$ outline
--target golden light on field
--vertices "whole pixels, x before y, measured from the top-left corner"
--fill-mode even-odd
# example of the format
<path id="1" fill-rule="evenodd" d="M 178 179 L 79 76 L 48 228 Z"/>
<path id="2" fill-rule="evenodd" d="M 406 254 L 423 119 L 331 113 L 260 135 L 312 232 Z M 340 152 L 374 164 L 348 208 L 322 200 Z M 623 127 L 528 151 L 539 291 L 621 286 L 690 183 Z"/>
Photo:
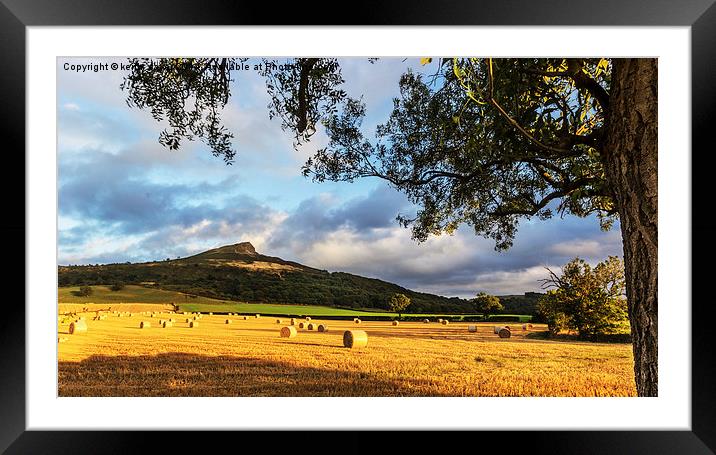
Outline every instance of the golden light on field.
<path id="1" fill-rule="evenodd" d="M 312 320 L 318 331 L 296 330 L 295 326 L 279 327 L 273 318 L 238 318 L 226 325 L 226 315 L 205 315 L 200 321 L 184 317 L 167 330 L 156 326 L 140 330 L 141 313 L 157 306 L 133 308 L 135 315 L 101 320 L 86 318 L 87 331 L 79 335 L 69 335 L 69 320 L 61 318 L 58 328 L 59 396 L 635 396 L 631 345 L 551 341 L 535 338 L 547 328 L 540 324 L 512 332 L 510 338 L 501 339 L 492 324 L 454 322 L 447 325 L 403 321 L 396 327 L 389 321 L 362 321 L 358 331 L 354 320 Z M 368 344 L 360 349 L 345 349 L 343 341 L 345 331 L 366 332 Z M 155 316 L 164 320 L 176 317 L 165 309 Z M 284 330 L 296 333 L 285 338 Z"/>

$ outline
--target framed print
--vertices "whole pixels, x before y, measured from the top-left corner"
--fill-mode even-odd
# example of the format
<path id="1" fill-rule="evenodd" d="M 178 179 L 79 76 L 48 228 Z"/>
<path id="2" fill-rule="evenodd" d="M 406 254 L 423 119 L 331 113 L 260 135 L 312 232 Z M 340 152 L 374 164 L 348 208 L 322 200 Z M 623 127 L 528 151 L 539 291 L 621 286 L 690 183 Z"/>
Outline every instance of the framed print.
<path id="1" fill-rule="evenodd" d="M 20 254 L 17 237 L 24 235 L 24 306 L 9 298 L 3 319 L 2 394 L 6 418 L 0 446 L 9 453 L 118 451 L 151 440 L 155 430 L 218 431 L 214 443 L 223 444 L 236 437 L 226 430 L 272 430 L 281 438 L 295 438 L 294 431 L 315 431 L 362 451 L 373 445 L 371 430 L 399 431 L 408 448 L 430 430 L 428 439 L 466 445 L 515 438 L 511 443 L 556 453 L 712 453 L 715 449 L 714 368 L 708 299 L 694 292 L 708 284 L 709 220 L 707 141 L 713 109 L 715 7 L 708 2 L 655 6 L 633 2 L 605 6 L 584 2 L 559 9 L 547 2 L 513 5 L 389 3 L 363 8 L 348 17 L 325 19 L 291 6 L 277 12 L 267 5 L 127 4 L 2 2 L 5 136 L 26 154 L 10 154 L 26 172 L 24 209 L 6 211 L 7 258 Z M 162 448 L 178 446 L 181 438 L 159 437 Z"/>

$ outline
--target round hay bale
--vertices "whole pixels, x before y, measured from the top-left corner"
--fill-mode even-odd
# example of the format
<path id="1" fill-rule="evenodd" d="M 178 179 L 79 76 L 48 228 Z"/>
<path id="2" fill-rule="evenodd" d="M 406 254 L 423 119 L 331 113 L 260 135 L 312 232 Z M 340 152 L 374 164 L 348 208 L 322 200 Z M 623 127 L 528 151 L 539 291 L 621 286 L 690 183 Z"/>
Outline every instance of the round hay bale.
<path id="1" fill-rule="evenodd" d="M 525 331 L 527 331 L 527 324 L 523 324 L 522 326 L 522 330 Z"/>
<path id="2" fill-rule="evenodd" d="M 424 318 L 423 323 L 429 323 L 430 322 L 429 319 L 425 319 Z"/>
<path id="3" fill-rule="evenodd" d="M 231 319 L 226 319 L 225 322 L 225 324 L 230 324 L 232 323 Z"/>
<path id="4" fill-rule="evenodd" d="M 198 327 L 199 325 L 197 320 L 191 320 L 189 323 L 189 327 L 192 328 Z"/>
<path id="5" fill-rule="evenodd" d="M 493 332 L 494 334 L 498 334 L 501 328 L 502 330 L 502 327 L 498 326 L 494 326 L 493 328 Z"/>
<path id="6" fill-rule="evenodd" d="M 510 338 L 511 336 L 511 332 L 507 327 L 503 327 L 503 328 L 499 330 L 498 334 L 500 338 Z"/>
<path id="7" fill-rule="evenodd" d="M 261 317 L 261 315 L 260 314 L 256 314 L 255 317 L 257 319 Z"/>
<path id="8" fill-rule="evenodd" d="M 443 323 L 443 319 L 439 318 L 438 317 L 437 322 L 442 324 Z"/>
<path id="9" fill-rule="evenodd" d="M 299 324 L 299 328 L 301 329 L 305 329 L 304 328 L 306 324 L 307 323 L 301 322 Z"/>
<path id="10" fill-rule="evenodd" d="M 296 320 L 295 318 L 291 318 L 290 321 L 290 325 L 292 326 L 296 325 Z"/>
<path id="11" fill-rule="evenodd" d="M 83 320 L 77 320 L 79 321 L 72 322 L 69 327 L 69 333 L 72 334 L 86 333 L 87 331 L 87 325 L 85 321 Z"/>
<path id="12" fill-rule="evenodd" d="M 243 319 L 244 320 L 248 320 L 248 316 L 244 316 Z"/>
<path id="13" fill-rule="evenodd" d="M 308 323 L 307 325 L 307 329 L 310 331 L 312 331 L 317 328 L 315 324 L 311 323 Z"/>
<path id="14" fill-rule="evenodd" d="M 151 328 L 151 323 L 147 321 L 141 321 L 139 327 L 140 329 Z M 162 325 L 162 322 L 160 322 L 160 325 Z"/>
<path id="15" fill-rule="evenodd" d="M 164 321 L 163 325 L 162 323 L 162 328 L 166 328 L 173 327 L 173 323 L 170 321 Z"/>
<path id="16" fill-rule="evenodd" d="M 528 324 L 528 328 L 533 328 L 533 324 L 529 323 L 531 324 Z"/>
<path id="17" fill-rule="evenodd" d="M 79 318 L 78 316 L 78 321 L 86 321 L 86 318 L 84 316 L 80 316 Z"/>
<path id="18" fill-rule="evenodd" d="M 212 316 L 213 316 L 213 312 L 209 312 L 209 315 Z"/>
<path id="19" fill-rule="evenodd" d="M 297 333 L 296 327 L 292 326 L 285 326 L 281 328 L 280 332 L 280 336 L 284 338 L 291 338 L 296 337 Z"/>
<path id="20" fill-rule="evenodd" d="M 469 325 L 468 328 L 468 332 L 477 332 L 477 326 L 475 325 Z"/>
<path id="21" fill-rule="evenodd" d="M 199 320 L 199 316 L 195 315 L 193 318 L 194 322 L 195 321 Z"/>
<path id="22" fill-rule="evenodd" d="M 360 324 L 362 321 L 360 319 L 356 318 L 355 320 L 354 318 L 354 322 L 357 324 Z"/>
<path id="23" fill-rule="evenodd" d="M 276 322 L 278 324 L 282 324 L 283 321 L 281 319 L 277 319 Z"/>
<path id="24" fill-rule="evenodd" d="M 187 323 L 188 323 L 192 320 L 190 318 L 186 318 L 185 321 Z"/>
<path id="25" fill-rule="evenodd" d="M 159 321 L 159 325 L 161 326 L 163 325 L 165 321 L 164 319 L 160 319 Z"/>
<path id="26" fill-rule="evenodd" d="M 448 325 L 449 323 L 449 321 L 445 319 L 441 321 L 441 324 L 444 325 Z"/>
<path id="27" fill-rule="evenodd" d="M 343 335 L 343 343 L 344 347 L 353 348 L 359 348 L 367 346 L 368 336 L 366 332 L 361 330 L 346 330 Z"/>
<path id="28" fill-rule="evenodd" d="M 306 316 L 308 317 L 304 318 L 307 320 L 305 321 L 311 321 L 311 317 Z"/>
<path id="29" fill-rule="evenodd" d="M 327 332 L 328 330 L 327 326 L 322 324 L 320 325 L 318 325 L 317 331 L 320 332 Z"/>
<path id="30" fill-rule="evenodd" d="M 393 326 L 397 326 L 399 325 L 399 321 L 395 320 L 393 322 L 392 320 L 392 324 Z"/>

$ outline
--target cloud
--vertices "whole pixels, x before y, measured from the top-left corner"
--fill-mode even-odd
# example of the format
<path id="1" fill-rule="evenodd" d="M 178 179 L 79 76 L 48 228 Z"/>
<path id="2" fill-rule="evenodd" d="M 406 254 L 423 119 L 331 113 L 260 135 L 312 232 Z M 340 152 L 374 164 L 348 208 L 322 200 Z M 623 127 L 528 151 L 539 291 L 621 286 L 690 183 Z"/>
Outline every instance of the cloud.
<path id="1" fill-rule="evenodd" d="M 344 271 L 394 282 L 415 290 L 469 298 L 479 291 L 502 294 L 540 291 L 538 279 L 545 277 L 545 265 L 556 269 L 578 255 L 593 264 L 611 255 L 621 255 L 621 239 L 618 228 L 602 233 L 595 218 L 564 217 L 545 221 L 522 221 L 513 247 L 508 252 L 496 252 L 492 241 L 475 235 L 470 226 L 462 226 L 453 236 L 432 237 L 420 245 L 411 239 L 410 230 L 400 227 L 394 218 L 399 214 L 411 216 L 416 210 L 403 195 L 383 183 L 365 179 L 351 184 L 330 182 L 318 185 L 299 176 L 301 163 L 327 140 L 320 127 L 312 142 L 295 152 L 290 134 L 281 131 L 279 120 L 269 120 L 266 110 L 268 99 L 263 81 L 253 73 L 237 77 L 232 86 L 233 95 L 222 116 L 228 129 L 236 135 L 237 160 L 234 166 L 227 166 L 200 142 L 186 142 L 179 151 L 170 151 L 156 142 L 162 127 L 148 112 L 128 108 L 119 86 L 123 75 L 118 72 L 76 73 L 58 71 L 59 211 L 59 263 L 95 263 L 156 260 L 199 253 L 204 250 L 241 241 L 251 241 L 259 252 L 333 271 Z M 351 96 L 365 92 L 368 115 L 365 132 L 384 120 L 390 110 L 392 96 L 397 96 L 399 75 L 416 62 L 382 58 L 376 65 L 363 64 L 365 59 L 342 59 L 346 88 Z M 124 59 L 76 59 L 81 63 Z"/>

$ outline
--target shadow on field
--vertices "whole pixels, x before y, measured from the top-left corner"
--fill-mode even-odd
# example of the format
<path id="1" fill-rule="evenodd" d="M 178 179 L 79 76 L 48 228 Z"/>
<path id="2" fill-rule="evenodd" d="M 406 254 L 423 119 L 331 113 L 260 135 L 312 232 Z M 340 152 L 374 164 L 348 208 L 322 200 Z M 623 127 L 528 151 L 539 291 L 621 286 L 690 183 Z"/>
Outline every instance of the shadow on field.
<path id="1" fill-rule="evenodd" d="M 436 392 L 427 382 L 410 378 L 395 381 L 379 378 L 374 374 L 362 371 L 333 370 L 324 368 L 298 366 L 288 363 L 251 357 L 213 356 L 179 353 L 167 353 L 150 356 L 113 356 L 95 355 L 79 362 L 60 362 L 58 366 L 58 396 L 274 396 L 281 397 L 346 396 L 447 396 Z"/>

